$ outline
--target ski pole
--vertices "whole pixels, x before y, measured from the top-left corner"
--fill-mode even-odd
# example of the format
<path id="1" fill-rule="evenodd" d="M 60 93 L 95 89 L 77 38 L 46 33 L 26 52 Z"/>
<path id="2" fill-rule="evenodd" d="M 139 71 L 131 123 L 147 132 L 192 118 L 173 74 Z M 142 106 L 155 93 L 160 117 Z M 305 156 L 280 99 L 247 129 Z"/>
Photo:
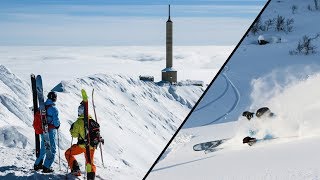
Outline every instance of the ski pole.
<path id="1" fill-rule="evenodd" d="M 101 158 L 102 162 L 103 168 L 105 168 L 103 157 L 102 153 L 102 149 L 101 142 L 99 145 Z"/>
<path id="2" fill-rule="evenodd" d="M 92 91 L 92 102 L 95 118 L 97 122 L 98 122 L 98 121 L 95 108 L 94 99 L 93 97 L 94 93 L 94 88 Z M 105 168 L 104 163 L 102 151 L 101 141 L 99 144 L 101 159 L 103 168 Z"/>
<path id="3" fill-rule="evenodd" d="M 67 167 L 67 173 L 65 174 L 68 174 L 69 166 L 69 162 L 71 157 L 71 153 L 73 141 L 73 136 L 72 138 L 70 148 L 70 153 L 68 158 Z M 70 166 L 70 168 L 71 168 L 71 167 Z"/>
<path id="4" fill-rule="evenodd" d="M 57 129 L 58 135 L 58 147 L 59 161 L 59 169 L 61 172 L 61 160 L 60 151 L 60 147 L 59 138 L 60 140 L 59 135 L 59 129 Z"/>

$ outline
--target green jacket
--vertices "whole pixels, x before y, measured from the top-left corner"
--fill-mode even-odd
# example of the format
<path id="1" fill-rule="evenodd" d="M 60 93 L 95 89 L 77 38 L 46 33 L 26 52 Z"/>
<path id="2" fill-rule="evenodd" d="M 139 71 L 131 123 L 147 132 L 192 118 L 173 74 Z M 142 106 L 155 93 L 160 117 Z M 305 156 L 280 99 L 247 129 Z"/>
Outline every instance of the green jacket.
<path id="1" fill-rule="evenodd" d="M 85 148 L 84 140 L 85 138 L 84 120 L 84 115 L 80 115 L 82 116 L 79 116 L 75 122 L 71 125 L 70 132 L 72 137 L 74 138 L 78 138 L 78 145 L 81 147 Z M 89 114 L 89 119 L 93 119 L 92 118 Z"/>

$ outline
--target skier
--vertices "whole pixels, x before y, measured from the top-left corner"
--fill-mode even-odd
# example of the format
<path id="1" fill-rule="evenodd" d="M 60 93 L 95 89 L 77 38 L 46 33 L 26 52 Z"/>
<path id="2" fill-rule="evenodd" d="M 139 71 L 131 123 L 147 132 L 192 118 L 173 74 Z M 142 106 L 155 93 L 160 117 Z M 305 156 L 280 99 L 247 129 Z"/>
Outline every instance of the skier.
<path id="1" fill-rule="evenodd" d="M 259 118 L 266 117 L 272 117 L 274 116 L 274 112 L 273 114 L 268 107 L 263 107 L 259 109 L 258 109 L 255 115 L 257 115 L 255 116 Z M 251 120 L 252 117 L 253 119 L 254 113 L 252 112 L 246 111 L 242 113 L 242 116 L 244 116 L 249 120 Z"/>
<path id="2" fill-rule="evenodd" d="M 87 179 L 91 179 L 90 180 L 95 178 L 96 168 L 93 161 L 94 157 L 94 153 L 97 146 L 100 142 L 104 143 L 104 141 L 100 136 L 100 131 L 98 134 L 98 139 L 94 138 L 91 139 L 91 134 L 90 137 L 90 154 L 91 164 L 88 163 L 88 159 L 86 155 L 85 141 L 86 139 L 85 135 L 84 122 L 84 106 L 83 102 L 81 102 L 79 107 L 78 108 L 78 118 L 71 126 L 70 131 L 71 135 L 73 138 L 77 138 L 78 140 L 77 144 L 73 144 L 65 153 L 65 156 L 69 166 L 71 169 L 71 173 L 76 176 L 81 176 L 79 165 L 77 161 L 74 156 L 79 154 L 84 153 L 86 159 L 86 163 Z M 94 121 L 90 115 L 89 114 L 89 119 L 93 121 Z M 92 144 L 94 142 L 96 143 L 93 147 Z"/>
<path id="3" fill-rule="evenodd" d="M 40 154 L 38 158 L 36 160 L 34 164 L 34 170 L 36 170 L 43 169 L 43 173 L 50 173 L 54 171 L 51 167 L 52 163 L 54 162 L 54 158 L 56 153 L 56 144 L 55 142 L 57 129 L 60 127 L 60 121 L 58 115 L 58 110 L 55 106 L 55 103 L 57 99 L 57 94 L 54 92 L 49 92 L 47 96 L 48 99 L 47 99 L 45 103 L 46 109 L 46 115 L 48 123 L 48 130 L 50 141 L 51 148 L 50 151 L 46 151 L 44 143 L 44 138 L 42 133 L 41 136 L 41 145 Z M 42 164 L 43 160 L 44 160 L 43 166 Z M 44 159 L 45 156 L 45 161 Z"/>
<path id="4" fill-rule="evenodd" d="M 275 116 L 275 114 L 271 112 L 269 108 L 267 107 L 263 107 L 259 109 L 258 109 L 255 115 L 256 115 L 256 117 L 260 119 L 263 118 L 271 118 Z M 252 136 L 257 133 L 253 130 L 249 130 L 250 135 L 250 136 L 245 137 L 243 140 L 243 143 L 252 143 L 248 145 L 252 145 L 256 140 L 256 138 L 250 137 L 251 136 Z M 242 116 L 246 117 L 249 121 L 253 118 L 254 114 L 253 112 L 246 111 L 242 113 Z"/>

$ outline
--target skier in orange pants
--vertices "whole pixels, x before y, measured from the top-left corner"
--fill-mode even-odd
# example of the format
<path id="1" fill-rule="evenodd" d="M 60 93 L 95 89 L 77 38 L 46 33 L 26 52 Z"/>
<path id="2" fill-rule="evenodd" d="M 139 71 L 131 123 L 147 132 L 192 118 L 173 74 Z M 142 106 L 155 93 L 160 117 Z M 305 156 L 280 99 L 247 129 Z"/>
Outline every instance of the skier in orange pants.
<path id="1" fill-rule="evenodd" d="M 86 151 L 85 147 L 81 147 L 83 146 L 79 144 L 74 144 L 65 152 L 65 156 L 71 169 L 71 173 L 75 175 L 75 176 L 79 176 L 81 175 L 79 165 L 77 161 L 74 156 L 82 153 L 86 153 Z M 88 179 L 90 175 L 90 173 L 94 176 L 96 171 L 96 167 L 94 164 L 94 155 L 95 149 L 91 148 L 90 151 L 91 167 L 87 167 L 86 169 L 88 173 Z M 88 161 L 86 154 L 85 156 L 86 160 L 86 164 L 89 164 Z"/>
<path id="2" fill-rule="evenodd" d="M 71 173 L 76 176 L 80 176 L 81 174 L 78 162 L 77 161 L 74 156 L 79 154 L 84 153 L 86 160 L 86 165 L 87 179 L 91 179 L 90 180 L 95 178 L 96 168 L 94 164 L 94 153 L 97 146 L 100 142 L 104 143 L 103 139 L 100 136 L 100 128 L 99 124 L 94 121 L 91 116 L 89 116 L 90 124 L 89 128 L 93 126 L 95 126 L 91 132 L 95 135 L 90 135 L 90 158 L 91 162 L 90 164 L 86 154 L 85 141 L 84 117 L 84 108 L 83 103 L 81 103 L 78 109 L 78 117 L 77 121 L 72 124 L 70 130 L 71 136 L 74 138 L 78 138 L 78 140 L 77 144 L 73 144 L 65 153 L 66 160 L 68 161 L 68 164 L 71 169 Z"/>

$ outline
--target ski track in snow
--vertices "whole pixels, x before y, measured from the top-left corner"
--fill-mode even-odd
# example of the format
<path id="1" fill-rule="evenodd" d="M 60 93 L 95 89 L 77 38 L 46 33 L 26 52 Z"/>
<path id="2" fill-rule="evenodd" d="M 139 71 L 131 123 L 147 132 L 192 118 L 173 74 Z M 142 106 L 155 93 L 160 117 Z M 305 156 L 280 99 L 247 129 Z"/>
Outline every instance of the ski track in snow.
<path id="1" fill-rule="evenodd" d="M 221 98 L 225 95 L 229 87 L 230 86 L 231 86 L 234 92 L 235 96 L 234 104 L 232 106 L 226 113 L 215 119 L 208 123 L 201 125 L 204 126 L 209 125 L 214 123 L 217 122 L 223 118 L 227 118 L 228 114 L 229 114 L 234 111 L 237 107 L 239 103 L 240 99 L 240 93 L 238 89 L 232 82 L 226 74 L 226 70 L 227 71 L 226 69 L 224 73 L 223 71 L 221 74 L 226 80 L 227 84 L 228 84 L 226 89 L 221 96 L 220 96 L 213 101 L 202 107 L 208 107 L 215 102 Z M 225 67 L 225 69 L 229 68 L 227 67 Z"/>

